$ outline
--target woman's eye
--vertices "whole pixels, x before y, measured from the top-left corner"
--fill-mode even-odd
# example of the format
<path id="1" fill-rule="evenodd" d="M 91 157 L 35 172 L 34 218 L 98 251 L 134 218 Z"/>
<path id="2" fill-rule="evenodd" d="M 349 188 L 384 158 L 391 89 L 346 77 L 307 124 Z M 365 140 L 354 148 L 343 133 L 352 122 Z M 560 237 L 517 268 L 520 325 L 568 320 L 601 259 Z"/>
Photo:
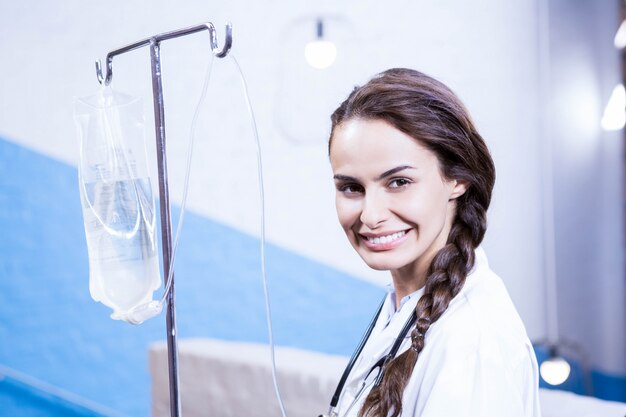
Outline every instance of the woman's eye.
<path id="1" fill-rule="evenodd" d="M 389 186 L 391 188 L 401 188 L 406 186 L 410 184 L 411 182 L 409 179 L 405 178 L 395 178 L 390 181 Z"/>
<path id="2" fill-rule="evenodd" d="M 353 194 L 362 193 L 363 191 L 363 187 L 358 184 L 346 183 L 348 184 L 344 184 L 338 185 L 337 189 L 341 192 L 347 194 Z"/>

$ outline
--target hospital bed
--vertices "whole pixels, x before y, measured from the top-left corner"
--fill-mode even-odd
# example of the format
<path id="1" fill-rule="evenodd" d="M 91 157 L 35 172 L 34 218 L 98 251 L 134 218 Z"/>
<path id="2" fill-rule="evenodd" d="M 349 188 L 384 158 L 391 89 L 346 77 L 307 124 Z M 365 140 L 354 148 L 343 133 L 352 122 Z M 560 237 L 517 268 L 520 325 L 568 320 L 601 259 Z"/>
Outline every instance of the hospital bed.
<path id="1" fill-rule="evenodd" d="M 272 381 L 268 345 L 231 342 L 209 339 L 185 339 L 178 342 L 179 352 L 180 390 L 183 413 L 185 417 L 209 416 L 214 417 L 257 417 L 280 416 L 280 411 L 276 401 Z M 278 380 L 288 417 L 314 417 L 327 411 L 330 398 L 348 358 L 284 347 L 276 347 L 276 355 Z M 558 390 L 539 389 L 543 417 L 626 417 L 626 403 L 611 402 Z M 152 417 L 166 417 L 170 416 L 168 385 L 167 350 L 165 343 L 156 343 L 149 348 L 149 361 L 152 384 Z"/>

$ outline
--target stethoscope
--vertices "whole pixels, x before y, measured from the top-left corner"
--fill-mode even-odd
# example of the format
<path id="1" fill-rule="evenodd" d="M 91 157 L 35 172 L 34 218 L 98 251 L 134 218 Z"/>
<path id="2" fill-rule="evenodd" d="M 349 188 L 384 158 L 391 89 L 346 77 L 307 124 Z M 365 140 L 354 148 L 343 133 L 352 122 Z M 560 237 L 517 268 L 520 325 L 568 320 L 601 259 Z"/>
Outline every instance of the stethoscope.
<path id="1" fill-rule="evenodd" d="M 383 379 L 385 366 L 395 357 L 402 343 L 409 331 L 415 325 L 417 318 L 417 314 L 415 310 L 413 311 L 395 340 L 388 354 L 379 359 L 369 371 L 355 396 L 355 398 L 343 415 L 345 416 L 356 403 L 363 391 L 369 386 L 373 389 L 379 386 Z M 362 352 L 373 330 L 378 319 L 387 296 L 385 296 L 356 349 L 349 361 L 338 384 L 330 403 L 330 407 L 327 415 L 321 415 L 318 417 L 339 417 L 336 408 L 344 387 L 349 375 Z"/>

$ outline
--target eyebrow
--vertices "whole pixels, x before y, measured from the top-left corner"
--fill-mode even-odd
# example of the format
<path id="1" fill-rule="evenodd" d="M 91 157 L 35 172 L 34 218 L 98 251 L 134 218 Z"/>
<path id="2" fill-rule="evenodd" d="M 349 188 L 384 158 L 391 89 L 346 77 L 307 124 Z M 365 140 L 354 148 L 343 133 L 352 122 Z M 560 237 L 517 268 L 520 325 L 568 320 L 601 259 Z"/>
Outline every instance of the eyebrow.
<path id="1" fill-rule="evenodd" d="M 375 179 L 375 181 L 379 181 L 385 178 L 395 174 L 406 169 L 415 169 L 414 167 L 407 165 L 403 165 L 391 169 L 384 172 Z M 357 179 L 353 177 L 341 174 L 337 174 L 332 177 L 336 180 L 345 181 L 357 181 Z"/>
<path id="2" fill-rule="evenodd" d="M 379 181 L 385 178 L 395 174 L 406 169 L 415 169 L 414 167 L 406 165 L 402 165 L 391 169 L 382 173 L 382 174 L 374 180 Z"/>

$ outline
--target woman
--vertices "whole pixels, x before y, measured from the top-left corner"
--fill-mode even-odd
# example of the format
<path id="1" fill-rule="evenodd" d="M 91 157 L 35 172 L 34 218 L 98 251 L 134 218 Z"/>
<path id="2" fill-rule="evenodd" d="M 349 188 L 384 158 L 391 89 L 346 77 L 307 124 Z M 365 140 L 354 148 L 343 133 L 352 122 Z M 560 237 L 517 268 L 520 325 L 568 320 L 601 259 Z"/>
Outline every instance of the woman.
<path id="1" fill-rule="evenodd" d="M 452 91 L 439 82 L 419 72 L 407 69 L 391 69 L 377 76 L 363 86 L 355 89 L 333 114 L 329 151 L 336 189 L 336 207 L 340 223 L 354 249 L 371 268 L 391 271 L 392 284 L 365 345 L 348 375 L 335 411 L 340 416 L 378 417 L 399 416 L 442 417 L 451 416 L 500 417 L 539 417 L 537 362 L 523 325 L 499 277 L 490 270 L 483 250 L 479 246 L 486 231 L 486 215 L 495 179 L 495 169 L 487 147 L 475 128 L 466 109 Z M 399 342 L 397 353 L 390 352 L 396 338 Z"/>

